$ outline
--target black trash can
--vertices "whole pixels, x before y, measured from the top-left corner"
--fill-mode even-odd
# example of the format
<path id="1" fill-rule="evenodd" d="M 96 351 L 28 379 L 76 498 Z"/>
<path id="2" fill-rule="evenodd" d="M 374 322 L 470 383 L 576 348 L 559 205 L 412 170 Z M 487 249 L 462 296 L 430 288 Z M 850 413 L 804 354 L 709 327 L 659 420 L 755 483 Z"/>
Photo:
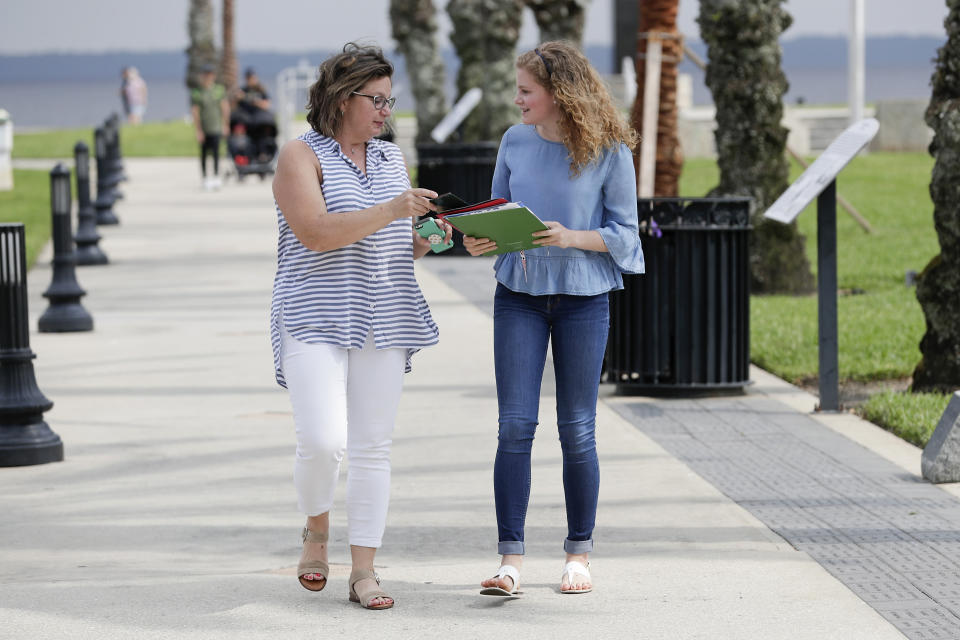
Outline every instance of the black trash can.
<path id="1" fill-rule="evenodd" d="M 492 181 L 498 148 L 498 144 L 494 142 L 475 142 L 471 143 L 417 143 L 418 167 L 417 186 L 431 189 L 440 194 L 450 192 L 459 196 L 469 203 L 484 201 L 490 198 Z M 452 249 L 438 254 L 428 253 L 428 255 L 468 255 L 462 244 L 462 234 L 455 230 L 453 238 L 455 245 Z"/>
<path id="2" fill-rule="evenodd" d="M 741 391 L 749 382 L 749 240 L 751 199 L 747 198 L 655 198 L 638 200 L 641 240 L 647 271 L 642 276 L 624 275 L 624 290 L 611 292 L 611 324 L 605 363 L 605 381 L 615 383 L 617 394 L 690 396 Z"/>

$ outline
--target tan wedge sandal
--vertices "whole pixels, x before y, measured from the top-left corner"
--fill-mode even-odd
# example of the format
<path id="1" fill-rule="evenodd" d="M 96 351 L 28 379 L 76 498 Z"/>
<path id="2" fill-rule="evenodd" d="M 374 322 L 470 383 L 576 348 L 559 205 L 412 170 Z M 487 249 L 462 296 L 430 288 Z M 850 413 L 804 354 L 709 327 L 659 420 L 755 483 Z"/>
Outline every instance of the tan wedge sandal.
<path id="1" fill-rule="evenodd" d="M 374 571 L 367 569 L 354 569 L 351 573 L 349 581 L 349 601 L 359 603 L 363 608 L 378 610 L 391 608 L 394 604 L 392 597 L 379 588 L 374 587 L 358 593 L 355 589 L 355 584 L 361 580 L 369 578 L 374 579 L 379 587 L 380 582 L 380 578 Z M 373 605 L 371 601 L 377 598 L 389 598 L 392 602 Z"/>
<path id="2" fill-rule="evenodd" d="M 327 577 L 329 574 L 329 567 L 328 563 L 321 560 L 301 560 L 297 566 L 298 574 L 298 579 L 302 586 L 308 590 L 318 592 L 324 589 L 327 583 Z M 302 534 L 302 538 L 303 542 L 324 543 L 328 542 L 329 536 L 327 532 L 315 532 L 304 527 Z M 308 574 L 318 574 L 322 576 L 324 580 L 309 580 L 303 577 Z"/>

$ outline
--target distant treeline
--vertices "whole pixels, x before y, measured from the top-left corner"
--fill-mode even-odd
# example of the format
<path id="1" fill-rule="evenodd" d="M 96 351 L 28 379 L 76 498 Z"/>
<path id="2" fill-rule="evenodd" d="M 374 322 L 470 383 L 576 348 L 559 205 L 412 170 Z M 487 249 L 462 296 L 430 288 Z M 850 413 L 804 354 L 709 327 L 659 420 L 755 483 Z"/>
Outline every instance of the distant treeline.
<path id="1" fill-rule="evenodd" d="M 58 53 L 0 57 L 0 86 L 4 83 L 119 80 L 121 68 L 134 65 L 146 79 L 178 79 L 183 77 L 187 57 L 183 51 L 158 51 L 154 52 Z M 892 36 L 867 38 L 866 43 L 866 62 L 868 67 L 922 67 L 931 65 L 939 47 L 944 44 L 946 38 Z M 784 52 L 783 65 L 785 69 L 838 69 L 846 67 L 847 43 L 845 37 L 801 37 L 782 42 Z M 237 55 L 241 71 L 248 66 L 254 66 L 262 76 L 270 76 L 305 59 L 314 66 L 330 54 L 329 49 L 287 53 L 242 51 Z M 620 66 L 614 63 L 612 46 L 588 45 L 585 53 L 602 73 L 611 73 Z M 451 47 L 443 51 L 449 77 L 455 74 L 460 62 Z M 706 53 L 703 43 L 697 40 L 689 43 L 692 49 L 702 56 Z M 405 70 L 402 56 L 392 54 L 401 75 Z"/>

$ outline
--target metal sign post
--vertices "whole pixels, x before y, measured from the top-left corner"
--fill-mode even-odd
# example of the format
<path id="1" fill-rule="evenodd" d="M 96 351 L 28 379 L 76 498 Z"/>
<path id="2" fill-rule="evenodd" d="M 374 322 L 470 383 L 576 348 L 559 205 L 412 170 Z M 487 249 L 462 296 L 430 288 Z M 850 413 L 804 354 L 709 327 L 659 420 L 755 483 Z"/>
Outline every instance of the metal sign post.
<path id="1" fill-rule="evenodd" d="M 789 225 L 813 199 L 817 198 L 818 300 L 819 352 L 819 372 L 820 411 L 836 411 L 840 410 L 839 397 L 837 286 L 836 176 L 877 133 L 879 126 L 877 119 L 869 118 L 855 123 L 848 127 L 766 211 L 764 217 Z"/>
<path id="2" fill-rule="evenodd" d="M 819 363 L 818 367 L 820 410 L 839 411 L 838 319 L 837 307 L 838 303 L 836 208 L 836 180 L 832 180 L 817 197 L 817 244 L 818 270 L 817 274 L 818 302 Z"/>

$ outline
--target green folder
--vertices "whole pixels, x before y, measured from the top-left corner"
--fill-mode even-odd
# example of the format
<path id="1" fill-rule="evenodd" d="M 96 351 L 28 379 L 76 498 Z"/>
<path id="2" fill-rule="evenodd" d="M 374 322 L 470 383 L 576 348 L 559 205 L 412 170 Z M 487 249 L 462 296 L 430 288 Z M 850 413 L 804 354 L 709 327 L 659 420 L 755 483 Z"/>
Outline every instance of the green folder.
<path id="1" fill-rule="evenodd" d="M 496 243 L 496 249 L 482 255 L 494 255 L 535 248 L 534 241 L 531 233 L 549 229 L 535 214 L 522 204 L 509 202 L 490 207 L 467 211 L 444 214 L 440 216 L 465 235 L 477 238 L 488 238 Z"/>

